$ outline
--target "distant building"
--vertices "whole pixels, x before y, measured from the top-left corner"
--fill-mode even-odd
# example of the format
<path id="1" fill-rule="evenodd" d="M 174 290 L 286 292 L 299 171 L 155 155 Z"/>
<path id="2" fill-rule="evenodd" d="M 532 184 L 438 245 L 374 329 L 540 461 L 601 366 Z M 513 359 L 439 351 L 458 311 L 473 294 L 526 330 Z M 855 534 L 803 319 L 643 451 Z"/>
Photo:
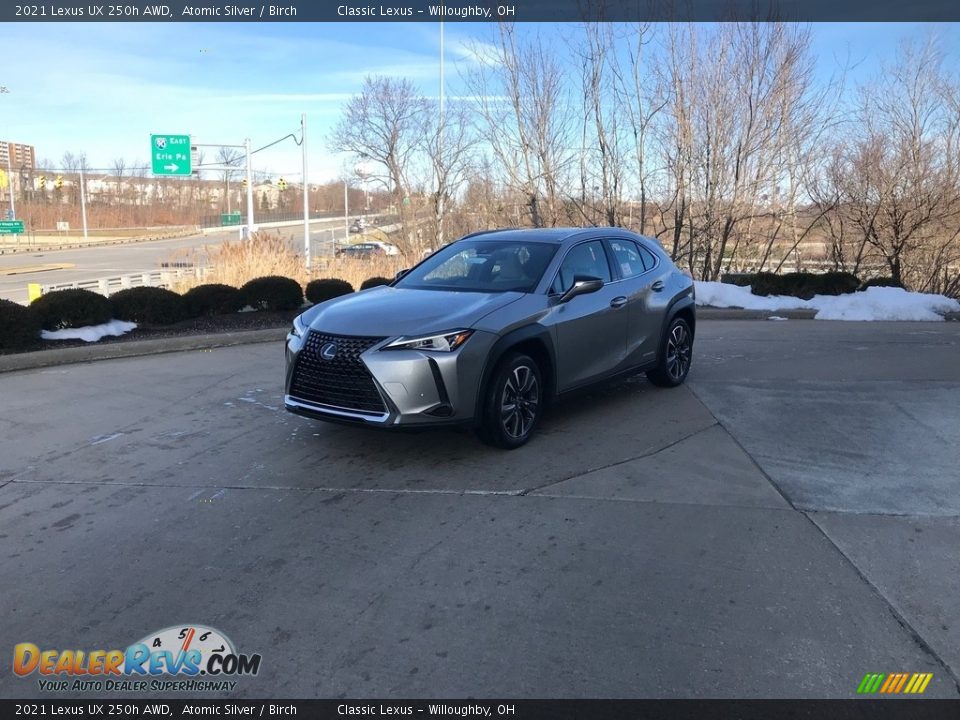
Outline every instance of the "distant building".
<path id="1" fill-rule="evenodd" d="M 0 169 L 6 169 L 8 165 L 8 160 L 12 169 L 19 170 L 24 168 L 33 171 L 36 167 L 36 154 L 34 146 L 8 141 L 0 141 Z"/>

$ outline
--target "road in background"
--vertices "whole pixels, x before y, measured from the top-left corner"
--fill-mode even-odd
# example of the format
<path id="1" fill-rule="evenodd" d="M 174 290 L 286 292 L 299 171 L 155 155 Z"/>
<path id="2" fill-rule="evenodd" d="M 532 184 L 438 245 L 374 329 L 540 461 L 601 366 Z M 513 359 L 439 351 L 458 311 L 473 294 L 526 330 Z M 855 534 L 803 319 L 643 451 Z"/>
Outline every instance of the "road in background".
<path id="1" fill-rule="evenodd" d="M 19 253 L 0 255 L 0 298 L 27 303 L 27 283 L 46 284 L 90 280 L 106 277 L 161 269 L 161 263 L 187 259 L 190 251 L 238 240 L 240 231 L 234 229 L 216 233 L 198 234 L 178 238 L 113 245 L 101 245 L 83 248 Z M 331 244 L 331 235 L 341 244 L 346 236 L 343 219 L 311 221 L 311 236 L 315 255 L 324 253 Z M 278 233 L 290 242 L 295 249 L 302 249 L 304 227 L 300 224 L 264 229 L 272 233 Z M 40 265 L 72 265 L 64 269 L 37 271 L 29 271 Z M 20 268 L 29 272 L 16 272 Z"/>
<path id="2" fill-rule="evenodd" d="M 156 629 L 182 623 L 204 623 L 224 631 L 245 652 L 263 654 L 262 671 L 256 678 L 241 678 L 233 697 L 852 697 L 866 672 L 932 672 L 926 697 L 958 697 L 960 578 L 956 571 L 960 502 L 960 323 L 856 323 L 700 321 L 690 382 L 672 391 L 653 387 L 641 377 L 609 385 L 556 407 L 529 445 L 509 453 L 485 447 L 469 433 L 446 431 L 394 434 L 320 423 L 288 414 L 282 408 L 282 352 L 274 343 L 1 374 L 0 576 L 30 580 L 7 584 L 0 596 L 4 647 L 20 642 L 83 649 L 123 647 Z M 22 678 L 0 675 L 0 697 L 39 696 L 36 677 Z"/>

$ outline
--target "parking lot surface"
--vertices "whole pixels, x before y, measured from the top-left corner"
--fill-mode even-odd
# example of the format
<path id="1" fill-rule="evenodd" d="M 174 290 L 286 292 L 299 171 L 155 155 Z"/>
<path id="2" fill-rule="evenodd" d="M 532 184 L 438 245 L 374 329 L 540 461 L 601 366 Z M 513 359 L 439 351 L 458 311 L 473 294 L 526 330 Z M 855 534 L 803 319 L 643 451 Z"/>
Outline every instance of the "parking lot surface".
<path id="1" fill-rule="evenodd" d="M 233 697 L 852 697 L 866 672 L 933 672 L 926 696 L 958 697 L 960 582 L 955 555 L 960 530 L 960 323 L 840 323 L 795 321 L 701 321 L 688 385 L 672 390 L 657 389 L 640 377 L 604 386 L 553 409 L 530 444 L 512 453 L 491 449 L 466 432 L 385 433 L 318 423 L 282 410 L 282 346 L 261 344 L 0 374 L 0 615 L 0 646 L 9 658 L 16 643 L 31 642 L 46 648 L 118 649 L 166 626 L 198 622 L 224 631 L 243 652 L 263 655 L 260 674 L 239 679 Z M 40 697 L 36 676 L 16 678 L 7 665 L 0 673 L 0 697 Z"/>

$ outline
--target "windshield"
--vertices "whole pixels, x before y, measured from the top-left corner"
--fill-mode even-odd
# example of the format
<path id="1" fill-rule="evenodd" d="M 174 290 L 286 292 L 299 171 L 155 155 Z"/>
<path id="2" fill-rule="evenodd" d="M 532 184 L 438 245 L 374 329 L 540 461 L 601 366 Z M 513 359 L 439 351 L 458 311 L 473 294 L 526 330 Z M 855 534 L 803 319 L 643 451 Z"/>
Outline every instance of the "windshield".
<path id="1" fill-rule="evenodd" d="M 481 292 L 533 292 L 557 249 L 557 245 L 521 240 L 465 240 L 452 244 L 434 255 L 412 270 L 397 283 L 397 288 Z"/>

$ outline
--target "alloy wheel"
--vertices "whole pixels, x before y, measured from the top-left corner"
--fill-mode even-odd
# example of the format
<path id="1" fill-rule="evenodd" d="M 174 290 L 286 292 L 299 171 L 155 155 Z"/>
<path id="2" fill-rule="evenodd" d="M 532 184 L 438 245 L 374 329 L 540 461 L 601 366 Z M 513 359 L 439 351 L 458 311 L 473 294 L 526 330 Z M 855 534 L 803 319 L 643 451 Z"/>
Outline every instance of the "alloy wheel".
<path id="1" fill-rule="evenodd" d="M 679 381 L 685 376 L 690 367 L 692 348 L 689 332 L 683 323 L 677 323 L 671 330 L 667 343 L 666 356 L 666 365 L 667 371 L 673 379 Z"/>
<path id="2" fill-rule="evenodd" d="M 533 369 L 525 365 L 520 365 L 512 370 L 505 383 L 501 397 L 500 416 L 502 426 L 506 434 L 515 439 L 524 437 L 530 431 L 536 418 L 539 404 L 539 385 Z"/>

